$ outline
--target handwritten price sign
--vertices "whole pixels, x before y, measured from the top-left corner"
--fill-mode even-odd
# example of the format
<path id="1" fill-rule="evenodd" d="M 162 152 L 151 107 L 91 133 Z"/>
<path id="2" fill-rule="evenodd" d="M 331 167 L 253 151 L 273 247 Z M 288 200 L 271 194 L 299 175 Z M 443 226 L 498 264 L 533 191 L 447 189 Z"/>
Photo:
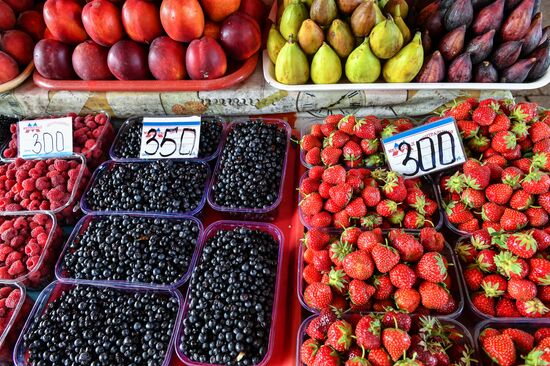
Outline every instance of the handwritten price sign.
<path id="1" fill-rule="evenodd" d="M 141 138 L 140 158 L 145 159 L 177 159 L 194 158 L 198 157 L 200 136 L 201 116 L 193 116 L 191 117 L 169 117 L 163 118 L 148 117 L 143 119 L 143 124 Z"/>
<path id="2" fill-rule="evenodd" d="M 62 118 L 20 121 L 17 124 L 18 129 L 18 153 L 21 158 L 30 158 L 53 157 L 73 155 L 73 129 L 71 116 Z"/>

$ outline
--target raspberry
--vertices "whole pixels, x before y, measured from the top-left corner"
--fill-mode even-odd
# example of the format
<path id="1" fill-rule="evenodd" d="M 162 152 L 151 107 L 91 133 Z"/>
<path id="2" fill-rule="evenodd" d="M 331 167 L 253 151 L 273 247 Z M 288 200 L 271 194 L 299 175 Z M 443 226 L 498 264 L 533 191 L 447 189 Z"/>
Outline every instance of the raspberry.
<path id="1" fill-rule="evenodd" d="M 96 140 L 92 139 L 90 139 L 86 141 L 84 146 L 89 149 L 92 149 L 96 144 Z"/>
<path id="2" fill-rule="evenodd" d="M 56 175 L 52 177 L 51 178 L 51 186 L 57 188 L 58 188 L 65 185 L 65 183 L 66 179 L 61 175 Z"/>
<path id="3" fill-rule="evenodd" d="M 14 228 L 13 222 L 11 220 L 7 220 L 1 224 L 0 227 L 0 232 L 3 232 L 12 228 L 13 226 Z"/>
<path id="4" fill-rule="evenodd" d="M 97 129 L 97 125 L 94 120 L 90 120 L 86 122 L 86 126 L 91 130 L 95 129 L 96 127 Z"/>
<path id="5" fill-rule="evenodd" d="M 31 231 L 31 237 L 33 238 L 37 238 L 40 234 L 44 233 L 44 228 L 41 226 L 39 226 L 35 228 Z"/>
<path id="6" fill-rule="evenodd" d="M 4 267 L 0 267 L 0 279 L 11 279 L 11 275 L 8 272 L 8 267 L 6 266 L 2 266 Z M 1 300 L 0 301 L 5 301 L 5 299 Z"/>
<path id="7" fill-rule="evenodd" d="M 25 243 L 25 238 L 22 236 L 17 236 L 11 240 L 10 245 L 13 248 L 18 248 Z"/>
<path id="8" fill-rule="evenodd" d="M 13 227 L 18 230 L 20 230 L 27 227 L 28 226 L 28 222 L 26 218 L 27 217 L 21 216 L 19 217 L 18 217 L 14 220 L 9 220 L 13 222 Z"/>
<path id="9" fill-rule="evenodd" d="M 58 201 L 58 202 L 62 200 L 64 196 L 64 194 L 59 188 L 55 188 L 51 190 L 50 190 L 47 195 L 47 199 L 51 202 Z"/>
<path id="10" fill-rule="evenodd" d="M 0 299 L 3 299 L 9 296 L 9 295 L 12 291 L 12 288 L 8 287 L 1 287 L 0 290 Z"/>
<path id="11" fill-rule="evenodd" d="M 69 165 L 67 161 L 63 160 L 55 160 L 54 165 L 55 169 L 60 172 L 66 171 L 68 169 Z"/>
<path id="12" fill-rule="evenodd" d="M 27 259 L 26 262 L 27 269 L 30 271 L 33 270 L 36 265 L 38 265 L 40 259 L 38 255 L 37 256 L 33 256 Z"/>
<path id="13" fill-rule="evenodd" d="M 25 247 L 24 251 L 27 256 L 31 256 L 40 255 L 42 251 L 42 248 L 36 243 L 28 243 Z"/>
<path id="14" fill-rule="evenodd" d="M 31 211 L 36 211 L 40 209 L 40 201 L 36 200 L 34 201 L 32 201 L 27 208 Z"/>
<path id="15" fill-rule="evenodd" d="M 108 118 L 105 114 L 101 113 L 94 116 L 94 121 L 100 125 L 103 125 L 107 122 Z"/>
<path id="16" fill-rule="evenodd" d="M 99 137 L 100 137 L 103 131 L 103 128 L 101 127 L 96 129 L 92 132 L 92 136 L 97 139 Z"/>
<path id="17" fill-rule="evenodd" d="M 29 199 L 31 194 L 31 192 L 29 191 L 24 190 L 19 193 L 19 197 L 22 199 Z"/>
<path id="18" fill-rule="evenodd" d="M 12 204 L 7 204 L 5 207 L 5 211 L 21 211 L 22 209 L 22 207 L 18 204 L 10 203 Z"/>
<path id="19" fill-rule="evenodd" d="M 8 255 L 12 252 L 13 252 L 13 247 L 12 249 L 9 245 L 5 245 L 3 244 L 1 245 L 0 246 L 0 261 L 4 261 Z"/>
<path id="20" fill-rule="evenodd" d="M 13 228 L 7 229 L 9 230 L 4 231 L 0 234 L 0 238 L 5 242 L 11 241 L 17 234 L 17 230 Z"/>
<path id="21" fill-rule="evenodd" d="M 12 276 L 16 276 L 21 274 L 26 271 L 25 265 L 20 261 L 22 260 L 17 260 L 9 266 L 8 273 L 9 274 Z"/>
<path id="22" fill-rule="evenodd" d="M 45 211 L 50 210 L 50 203 L 47 201 L 42 201 L 39 205 L 37 209 L 39 209 Z M 34 201 L 37 202 L 38 204 L 38 201 Z"/>
<path id="23" fill-rule="evenodd" d="M 18 170 L 15 177 L 17 182 L 19 183 L 23 181 L 24 180 L 29 177 L 29 172 L 24 170 Z"/>
<path id="24" fill-rule="evenodd" d="M 17 133 L 17 124 L 13 123 L 10 126 L 10 131 L 12 134 Z"/>
<path id="25" fill-rule="evenodd" d="M 32 192 L 29 198 L 33 201 L 38 200 L 42 198 L 42 194 L 40 192 L 34 191 L 36 192 Z"/>
<path id="26" fill-rule="evenodd" d="M 6 299 L 5 304 L 7 308 L 15 309 L 18 304 L 21 298 L 21 291 L 18 289 L 14 289 Z"/>
<path id="27" fill-rule="evenodd" d="M 16 167 L 18 168 L 22 166 L 25 162 L 25 160 L 21 158 L 17 158 L 14 162 L 15 166 Z"/>
<path id="28" fill-rule="evenodd" d="M 5 260 L 5 265 L 10 266 L 15 262 L 23 257 L 22 253 L 21 253 L 17 251 L 14 251 L 9 254 L 8 255 Z"/>
<path id="29" fill-rule="evenodd" d="M 38 214 L 33 217 L 33 221 L 40 225 L 44 225 L 48 223 L 51 223 L 50 217 L 48 215 L 44 214 Z"/>
<path id="30" fill-rule="evenodd" d="M 49 235 L 45 233 L 42 233 L 37 236 L 37 241 L 40 246 L 43 247 L 45 246 L 48 240 Z"/>
<path id="31" fill-rule="evenodd" d="M 5 186 L 6 190 L 10 190 L 15 186 L 16 182 L 16 181 L 12 179 L 9 179 L 5 182 Z"/>
<path id="32" fill-rule="evenodd" d="M 35 190 L 35 179 L 33 178 L 28 178 L 23 181 L 22 186 L 25 191 L 31 192 Z"/>
<path id="33" fill-rule="evenodd" d="M 35 184 L 36 188 L 37 189 L 41 191 L 45 189 L 49 189 L 51 187 L 50 183 L 50 179 L 49 179 L 46 177 L 40 177 L 36 180 Z"/>

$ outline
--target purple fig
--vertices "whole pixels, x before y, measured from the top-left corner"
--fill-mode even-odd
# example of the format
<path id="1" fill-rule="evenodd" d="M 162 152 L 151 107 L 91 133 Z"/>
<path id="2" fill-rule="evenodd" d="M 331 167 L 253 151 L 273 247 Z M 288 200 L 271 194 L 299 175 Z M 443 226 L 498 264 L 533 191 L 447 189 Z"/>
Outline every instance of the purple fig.
<path id="1" fill-rule="evenodd" d="M 466 26 L 463 25 L 446 34 L 441 41 L 439 45 L 439 50 L 446 61 L 450 61 L 462 52 L 464 47 L 466 30 Z"/>
<path id="2" fill-rule="evenodd" d="M 472 26 L 472 30 L 474 34 L 478 35 L 483 34 L 493 29 L 498 30 L 503 20 L 504 14 L 504 0 L 498 0 L 491 4 L 487 6 L 480 10 L 475 19 Z"/>
<path id="3" fill-rule="evenodd" d="M 486 6 L 492 3 L 493 0 L 472 0 L 472 5 L 476 10 Z"/>
<path id="4" fill-rule="evenodd" d="M 523 0 L 510 14 L 501 28 L 501 36 L 504 42 L 523 39 L 530 27 L 534 5 L 534 0 Z"/>
<path id="5" fill-rule="evenodd" d="M 506 0 L 505 10 L 508 12 L 512 11 L 521 1 L 522 0 Z"/>
<path id="6" fill-rule="evenodd" d="M 472 4 L 471 0 L 454 0 L 451 5 L 448 9 L 445 14 L 444 20 L 444 24 L 447 31 L 451 31 L 460 26 L 463 25 L 469 26 L 472 22 L 474 17 L 474 13 Z"/>
<path id="7" fill-rule="evenodd" d="M 548 70 L 550 66 L 550 40 L 547 40 L 541 45 L 531 53 L 530 58 L 537 58 L 537 61 L 531 70 L 528 76 L 528 80 L 537 80 L 544 76 Z"/>
<path id="8" fill-rule="evenodd" d="M 443 81 L 445 77 L 446 73 L 446 67 L 444 59 L 439 51 L 435 51 L 425 63 L 419 73 L 417 77 L 417 82 L 424 83 L 434 83 Z"/>
<path id="9" fill-rule="evenodd" d="M 483 61 L 483 62 L 475 66 L 474 75 L 474 81 L 478 83 L 494 83 L 498 82 L 498 73 L 492 64 L 488 61 Z"/>
<path id="10" fill-rule="evenodd" d="M 454 1 L 455 0 L 441 0 L 441 3 L 440 8 L 443 13 L 445 13 L 452 5 Z"/>
<path id="11" fill-rule="evenodd" d="M 450 65 L 448 69 L 447 76 L 448 82 L 463 83 L 469 82 L 472 78 L 472 65 L 471 58 L 469 53 L 464 53 L 455 58 L 455 59 Z"/>
<path id="12" fill-rule="evenodd" d="M 424 54 L 428 54 L 431 52 L 432 48 L 432 40 L 430 34 L 428 30 L 424 30 L 422 33 L 422 43 L 424 51 Z"/>
<path id="13" fill-rule="evenodd" d="M 495 51 L 492 56 L 491 60 L 493 64 L 497 70 L 502 70 L 507 68 L 515 63 L 518 59 L 521 53 L 523 41 L 512 41 L 501 44 Z"/>
<path id="14" fill-rule="evenodd" d="M 476 37 L 471 40 L 468 44 L 465 51 L 471 53 L 472 63 L 477 64 L 486 59 L 490 55 L 491 51 L 492 53 L 494 36 L 496 31 L 494 29 L 482 35 Z"/>
<path id="15" fill-rule="evenodd" d="M 417 21 L 419 25 L 424 25 L 428 19 L 433 13 L 438 12 L 440 7 L 441 2 L 442 1 L 438 0 L 426 6 L 418 13 L 417 17 Z"/>
<path id="16" fill-rule="evenodd" d="M 425 24 L 425 28 L 429 31 L 431 35 L 437 35 L 441 34 L 445 32 L 445 28 L 443 24 L 443 18 L 440 13 L 441 12 L 434 12 L 427 20 Z"/>
<path id="17" fill-rule="evenodd" d="M 503 71 L 501 75 L 501 82 L 508 83 L 521 83 L 525 81 L 530 72 L 537 60 L 534 58 L 530 58 L 528 59 L 523 59 L 518 61 L 513 65 Z"/>
<path id="18" fill-rule="evenodd" d="M 539 41 L 539 46 L 546 42 L 546 40 L 550 39 L 550 26 L 547 26 L 543 28 L 540 42 Z"/>
<path id="19" fill-rule="evenodd" d="M 535 49 L 540 43 L 542 36 L 543 31 L 542 26 L 542 13 L 538 12 L 535 16 L 525 37 L 524 36 L 524 41 L 522 49 L 522 55 L 526 56 L 535 50 Z"/>

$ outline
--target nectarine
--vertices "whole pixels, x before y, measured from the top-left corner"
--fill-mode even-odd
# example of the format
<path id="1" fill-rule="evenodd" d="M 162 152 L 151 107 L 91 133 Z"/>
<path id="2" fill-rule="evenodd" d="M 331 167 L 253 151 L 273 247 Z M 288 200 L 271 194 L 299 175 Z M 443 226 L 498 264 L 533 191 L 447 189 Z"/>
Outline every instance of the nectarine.
<path id="1" fill-rule="evenodd" d="M 257 52 L 261 45 L 261 31 L 256 21 L 251 17 L 243 13 L 238 12 L 228 17 L 222 24 L 220 34 L 220 42 L 229 55 L 235 59 L 239 60 L 243 60 L 247 59 Z"/>
<path id="2" fill-rule="evenodd" d="M 108 67 L 107 60 L 109 49 L 98 44 L 91 40 L 88 40 L 78 45 L 73 52 L 72 57 L 72 62 L 74 70 L 79 77 L 84 80 L 106 80 L 114 78 Z"/>
<path id="3" fill-rule="evenodd" d="M 186 69 L 191 79 L 196 80 L 216 79 L 225 75 L 227 68 L 227 58 L 221 46 L 213 39 L 209 37 L 201 37 L 203 38 L 192 41 L 189 46 L 186 55 Z"/>
<path id="4" fill-rule="evenodd" d="M 0 84 L 5 83 L 13 79 L 19 75 L 19 71 L 17 63 L 13 58 L 4 52 L 0 51 Z"/>
<path id="5" fill-rule="evenodd" d="M 150 1 L 142 0 L 127 0 L 122 7 L 122 20 L 124 28 L 131 39 L 138 42 L 149 43 L 159 36 L 163 33 L 158 6 Z"/>
<path id="6" fill-rule="evenodd" d="M 265 4 L 264 4 L 262 0 L 241 0 L 241 4 L 239 10 L 239 11 L 244 13 L 250 16 L 255 19 L 259 26 L 262 27 L 265 21 L 267 13 L 267 8 Z"/>
<path id="7" fill-rule="evenodd" d="M 81 18 L 82 8 L 78 2 L 74 0 L 47 0 L 44 6 L 44 19 L 47 27 L 55 39 L 70 44 L 78 44 L 89 38 L 83 25 Z"/>
<path id="8" fill-rule="evenodd" d="M 163 0 L 161 5 L 160 12 L 161 22 L 167 34 L 174 40 L 182 42 L 189 42 L 200 37 L 203 33 L 205 20 L 202 8 L 197 0 Z"/>
<path id="9" fill-rule="evenodd" d="M 32 60 L 33 56 L 34 41 L 28 34 L 19 30 L 11 30 L 4 33 L 0 39 L 0 49 L 8 54 L 16 60 L 20 66 L 26 67 Z"/>
<path id="10" fill-rule="evenodd" d="M 200 0 L 203 9 L 207 16 L 212 20 L 216 22 L 222 21 L 231 14 L 235 12 L 239 9 L 242 0 Z"/>
<path id="11" fill-rule="evenodd" d="M 19 15 L 17 22 L 17 28 L 27 33 L 32 37 L 34 41 L 38 41 L 43 38 L 46 27 L 43 17 L 41 13 L 35 10 L 30 10 L 24 12 Z"/>
<path id="12" fill-rule="evenodd" d="M 34 5 L 34 0 L 4 0 L 14 11 L 16 14 L 20 13 L 24 11 L 32 9 Z"/>
<path id="13" fill-rule="evenodd" d="M 16 17 L 14 12 L 10 6 L 6 3 L 4 1 L 0 0 L 0 31 L 6 30 L 13 29 L 16 23 Z"/>
<path id="14" fill-rule="evenodd" d="M 111 47 L 108 53 L 107 63 L 110 71 L 118 80 L 145 80 L 149 78 L 149 73 L 147 59 L 147 52 L 144 46 L 137 42 L 130 40 L 121 40 Z"/>
<path id="15" fill-rule="evenodd" d="M 205 22 L 205 26 L 203 34 L 205 36 L 207 36 L 216 40 L 219 40 L 220 36 L 220 24 L 208 20 Z"/>
<path id="16" fill-rule="evenodd" d="M 82 22 L 90 38 L 100 45 L 105 46 L 111 46 L 120 40 L 124 37 L 124 32 L 121 17 L 121 11 L 116 5 L 106 0 L 95 0 L 85 5 L 82 12 Z"/>
<path id="17" fill-rule="evenodd" d="M 71 62 L 72 50 L 68 44 L 52 39 L 43 39 L 37 43 L 34 49 L 34 61 L 37 71 L 43 76 L 50 79 L 61 80 L 75 79 L 75 74 Z"/>
<path id="18" fill-rule="evenodd" d="M 177 42 L 166 36 L 161 36 L 152 42 L 149 50 L 148 59 L 149 68 L 153 76 L 158 80 L 181 80 L 186 77 L 185 62 L 185 46 L 181 43 Z"/>

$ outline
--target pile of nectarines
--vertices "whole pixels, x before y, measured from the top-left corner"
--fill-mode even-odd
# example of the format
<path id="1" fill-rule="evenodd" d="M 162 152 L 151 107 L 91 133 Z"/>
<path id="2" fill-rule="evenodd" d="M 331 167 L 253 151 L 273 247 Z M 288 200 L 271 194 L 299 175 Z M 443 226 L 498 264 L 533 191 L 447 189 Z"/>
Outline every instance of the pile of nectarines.
<path id="1" fill-rule="evenodd" d="M 115 78 L 121 80 L 180 80 L 188 78 L 196 80 L 215 79 L 225 75 L 228 68 L 228 58 L 237 62 L 247 59 L 259 51 L 261 43 L 261 26 L 266 15 L 266 8 L 262 0 L 93 0 L 85 2 L 77 0 L 47 0 L 44 5 L 44 19 L 50 34 L 37 44 L 34 51 L 35 64 L 39 73 L 46 78 L 59 79 L 107 80 Z"/>

